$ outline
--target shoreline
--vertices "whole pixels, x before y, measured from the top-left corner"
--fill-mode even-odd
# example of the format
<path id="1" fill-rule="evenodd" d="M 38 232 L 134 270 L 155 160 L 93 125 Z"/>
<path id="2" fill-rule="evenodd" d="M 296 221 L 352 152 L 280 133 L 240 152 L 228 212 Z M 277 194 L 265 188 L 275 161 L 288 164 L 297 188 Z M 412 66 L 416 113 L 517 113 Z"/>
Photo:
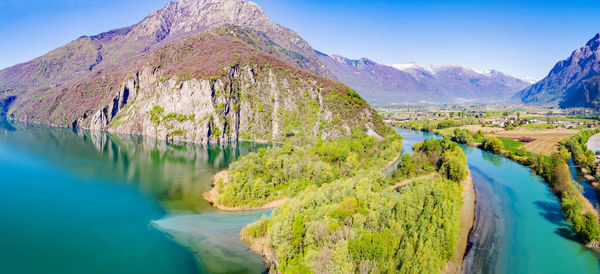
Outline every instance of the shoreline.
<path id="1" fill-rule="evenodd" d="M 279 207 L 289 200 L 289 198 L 285 198 L 269 202 L 259 207 L 231 207 L 222 205 L 217 203 L 219 193 L 217 189 L 216 183 L 219 179 L 226 183 L 227 182 L 228 172 L 226 169 L 217 173 L 213 176 L 211 188 L 208 192 L 203 193 L 203 198 L 213 207 L 217 209 L 222 211 L 233 212 L 250 211 L 263 210 L 271 209 Z"/>
<path id="2" fill-rule="evenodd" d="M 442 273 L 449 274 L 462 273 L 463 267 L 463 262 L 468 249 L 468 240 L 475 222 L 475 207 L 477 198 L 471 173 L 469 171 L 468 177 L 461 182 L 463 189 L 462 197 L 464 202 L 460 209 L 459 222 L 460 220 L 459 237 L 456 245 L 454 254 L 451 259 L 446 262 L 442 271 Z"/>
<path id="3" fill-rule="evenodd" d="M 596 218 L 596 222 L 600 224 L 600 212 L 597 211 L 589 201 L 588 199 L 584 197 L 582 193 L 579 193 L 578 197 L 583 200 L 584 206 L 584 213 L 592 213 Z M 524 162 L 526 158 L 520 157 L 510 157 L 503 152 L 497 153 L 489 151 L 485 151 L 499 156 L 500 156 L 511 161 L 528 168 L 534 172 L 535 171 L 533 167 Z M 578 241 L 579 244 L 588 249 L 599 254 L 600 254 L 600 240 L 592 242 L 588 244 L 584 243 Z M 562 207 L 562 203 L 555 189 L 551 188 L 546 179 L 542 178 L 542 180 L 547 187 L 548 187 L 555 197 L 559 200 L 559 203 Z M 481 144 L 471 142 L 464 145 L 480 149 L 484 151 Z M 439 132 L 428 132 L 439 136 L 446 137 L 449 135 L 443 134 Z M 594 183 L 598 186 L 598 182 L 591 183 L 588 181 L 587 183 L 595 187 Z M 425 131 L 407 128 L 406 129 L 422 132 L 427 132 Z M 561 214 L 565 214 L 564 213 L 561 208 Z M 403 128 L 405 127 L 397 126 Z M 578 168 L 582 169 L 581 167 Z"/>

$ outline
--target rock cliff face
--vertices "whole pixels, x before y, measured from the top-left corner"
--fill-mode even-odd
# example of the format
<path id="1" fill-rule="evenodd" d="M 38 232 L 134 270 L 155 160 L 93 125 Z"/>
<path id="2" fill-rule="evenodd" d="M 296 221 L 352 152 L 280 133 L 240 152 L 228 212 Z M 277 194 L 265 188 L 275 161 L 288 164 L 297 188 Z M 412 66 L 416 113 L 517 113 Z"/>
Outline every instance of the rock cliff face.
<path id="1" fill-rule="evenodd" d="M 559 102 L 559 106 L 564 108 L 575 107 L 600 108 L 600 73 L 586 80 L 582 81 L 568 89 L 563 101 Z"/>
<path id="2" fill-rule="evenodd" d="M 594 94 L 598 93 L 594 88 L 596 80 L 592 79 L 600 73 L 600 33 L 597 34 L 582 47 L 574 51 L 570 57 L 557 63 L 545 78 L 515 95 L 514 98 L 528 104 L 558 104 L 562 107 L 596 106 L 598 104 L 592 102 L 598 100 Z"/>
<path id="3" fill-rule="evenodd" d="M 380 118 L 356 93 L 346 86 L 323 77 L 330 73 L 311 47 L 297 34 L 270 21 L 257 4 L 243 0 L 183 0 L 167 4 L 164 8 L 153 13 L 137 24 L 90 37 L 85 36 L 32 61 L 0 71 L 0 99 L 11 104 L 3 104 L 2 111 L 10 119 L 61 126 L 76 127 L 146 135 L 162 139 L 208 143 L 234 141 L 240 139 L 278 141 L 291 140 L 298 143 L 341 137 L 358 129 L 378 138 L 390 132 Z"/>
<path id="4" fill-rule="evenodd" d="M 351 129 L 362 127 L 373 136 L 378 137 L 386 133 L 381 131 L 381 126 L 372 122 L 377 116 L 361 101 L 340 93 L 338 97 L 348 97 L 350 104 L 360 104 L 361 109 L 352 120 L 340 119 L 343 114 L 337 98 L 330 98 L 336 94 L 328 93 L 315 82 L 302 78 L 284 75 L 288 72 L 274 68 L 263 68 L 259 65 L 243 65 L 224 68 L 223 75 L 212 79 L 193 78 L 185 81 L 178 76 L 166 79 L 164 73 L 154 68 L 146 67 L 124 83 L 118 96 L 106 107 L 99 110 L 87 121 L 83 119 L 78 122 L 91 129 L 106 130 L 120 133 L 141 134 L 161 139 L 206 143 L 227 142 L 240 139 L 281 141 L 296 136 L 304 138 L 334 138 L 351 134 Z"/>
<path id="5" fill-rule="evenodd" d="M 375 112 L 356 93 L 344 85 L 322 77 L 285 61 L 285 53 L 270 50 L 279 46 L 256 30 L 237 27 L 227 27 L 199 35 L 183 37 L 151 53 L 133 59 L 119 70 L 111 73 L 98 73 L 90 79 L 58 92 L 48 93 L 32 92 L 18 98 L 16 107 L 10 109 L 9 117 L 19 120 L 132 134 L 141 134 L 161 139 L 207 143 L 216 143 L 234 141 L 239 139 L 279 141 L 294 140 L 299 143 L 350 135 L 353 130 L 361 130 L 375 137 L 382 137 L 390 132 Z"/>

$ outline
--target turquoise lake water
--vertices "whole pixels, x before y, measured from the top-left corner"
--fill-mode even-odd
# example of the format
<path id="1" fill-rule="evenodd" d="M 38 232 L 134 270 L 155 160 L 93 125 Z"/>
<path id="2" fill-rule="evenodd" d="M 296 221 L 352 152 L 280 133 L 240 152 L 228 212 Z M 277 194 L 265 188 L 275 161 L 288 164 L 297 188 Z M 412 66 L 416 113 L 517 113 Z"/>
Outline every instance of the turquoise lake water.
<path id="1" fill-rule="evenodd" d="M 531 170 L 507 159 L 475 148 L 462 146 L 467 156 L 469 168 L 473 177 L 477 196 L 475 227 L 470 238 L 470 250 L 465 259 L 465 273 L 600 273 L 600 260 L 596 253 L 592 252 L 573 240 L 574 236 L 569 226 L 563 219 L 559 202 L 539 176 L 532 176 Z M 415 143 L 434 136 L 433 135 L 409 130 L 397 129 L 408 143 Z"/>
<path id="2" fill-rule="evenodd" d="M 221 146 L 204 146 L 189 144 L 169 144 L 165 142 L 137 136 L 119 136 L 110 134 L 31 125 L 15 125 L 3 123 L 0 129 L 0 253 L 0 273 L 196 273 L 200 272 L 259 273 L 264 270 L 264 265 L 259 257 L 248 250 L 237 236 L 241 227 L 269 212 L 219 213 L 198 196 L 209 189 L 212 176 L 240 156 L 256 150 L 259 145 L 249 143 Z"/>
<path id="3" fill-rule="evenodd" d="M 0 128 L 0 256 L 0 273 L 259 273 L 265 269 L 260 258 L 248 250 L 238 237 L 239 230 L 246 224 L 259 218 L 268 211 L 225 213 L 214 210 L 198 196 L 209 189 L 211 177 L 240 156 L 259 149 L 260 145 L 245 143 L 222 146 L 204 146 L 189 144 L 173 144 L 146 138 L 41 126 L 1 123 Z M 474 148 L 464 147 L 478 196 L 475 228 L 470 238 L 471 248 L 465 260 L 465 273 L 600 273 L 600 261 L 596 255 L 573 240 L 572 232 L 562 217 L 558 201 L 538 176 L 532 176 L 530 170 L 507 159 Z M 404 136 L 407 147 L 433 136 L 415 131 L 398 130 Z"/>

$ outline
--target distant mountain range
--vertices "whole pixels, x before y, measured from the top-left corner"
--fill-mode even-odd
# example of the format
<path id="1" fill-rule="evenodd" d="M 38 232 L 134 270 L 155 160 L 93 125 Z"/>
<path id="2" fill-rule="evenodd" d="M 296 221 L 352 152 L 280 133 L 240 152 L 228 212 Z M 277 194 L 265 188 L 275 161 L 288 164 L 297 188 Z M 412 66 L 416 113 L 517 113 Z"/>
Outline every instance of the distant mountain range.
<path id="1" fill-rule="evenodd" d="M 426 102 L 439 103 L 477 102 L 481 103 L 505 101 L 517 92 L 530 85 L 533 82 L 516 78 L 495 70 L 491 70 L 483 72 L 454 65 L 423 67 L 415 63 L 394 64 L 384 65 L 365 58 L 354 60 L 337 55 L 328 55 L 317 51 L 320 58 L 335 77 L 357 91 L 369 102 L 374 104 L 411 103 Z"/>
<path id="2" fill-rule="evenodd" d="M 574 51 L 569 58 L 558 62 L 545 78 L 540 81 L 516 94 L 513 98 L 527 104 L 554 105 L 558 105 L 563 108 L 576 107 L 591 107 L 596 108 L 600 107 L 600 48 L 600 33 L 597 34 L 582 47 Z"/>

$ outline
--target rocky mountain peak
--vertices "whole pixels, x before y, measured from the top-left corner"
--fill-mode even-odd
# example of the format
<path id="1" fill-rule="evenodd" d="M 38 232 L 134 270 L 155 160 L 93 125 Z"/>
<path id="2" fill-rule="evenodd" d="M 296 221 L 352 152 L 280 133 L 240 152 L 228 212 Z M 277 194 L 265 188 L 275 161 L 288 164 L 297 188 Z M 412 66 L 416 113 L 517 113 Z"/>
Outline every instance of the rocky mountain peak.
<path id="1" fill-rule="evenodd" d="M 598 50 L 598 48 L 600 44 L 600 33 L 597 33 L 593 38 L 586 43 L 586 46 L 593 50 Z"/>
<path id="2" fill-rule="evenodd" d="M 161 9 L 153 12 L 137 24 L 89 37 L 84 36 L 31 61 L 0 71 L 0 87 L 4 90 L 16 90 L 23 92 L 35 89 L 61 89 L 82 79 L 92 77 L 99 71 L 109 72 L 119 68 L 115 64 L 126 62 L 132 57 L 152 52 L 182 37 L 201 34 L 212 30 L 223 29 L 233 26 L 251 30 L 254 35 L 267 37 L 274 52 L 291 64 L 323 76 L 331 76 L 331 74 L 308 43 L 294 32 L 271 21 L 257 4 L 243 0 L 181 0 L 177 2 L 169 2 Z"/>
<path id="3" fill-rule="evenodd" d="M 595 76 L 600 72 L 600 33 L 598 33 L 582 47 L 574 51 L 567 59 L 557 62 L 556 64 L 545 78 L 530 87 L 519 92 L 515 97 L 525 103 L 542 104 L 555 104 L 560 102 L 567 97 L 574 97 L 568 94 L 573 92 L 582 82 Z"/>
<path id="4" fill-rule="evenodd" d="M 212 28 L 218 28 L 230 25 L 259 28 L 265 32 L 272 24 L 259 6 L 255 3 L 243 0 L 182 0 L 178 2 L 170 2 L 162 9 L 156 11 L 151 14 L 133 28 L 132 35 L 139 37 L 154 37 L 159 41 L 169 36 L 174 36 L 174 38 L 187 34 L 203 32 Z"/>

